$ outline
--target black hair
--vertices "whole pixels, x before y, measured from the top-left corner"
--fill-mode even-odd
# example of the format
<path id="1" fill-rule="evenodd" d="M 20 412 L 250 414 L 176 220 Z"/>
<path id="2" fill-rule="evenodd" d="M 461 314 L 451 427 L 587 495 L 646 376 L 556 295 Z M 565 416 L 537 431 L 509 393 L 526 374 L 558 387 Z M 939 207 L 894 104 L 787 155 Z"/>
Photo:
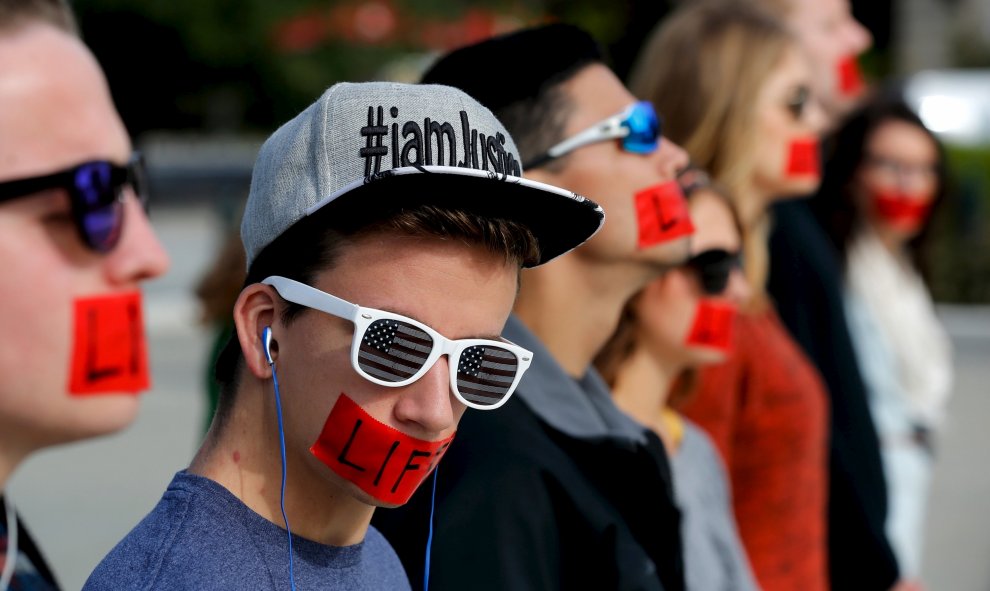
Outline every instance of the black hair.
<path id="1" fill-rule="evenodd" d="M 584 30 L 570 24 L 557 23 L 513 32 L 458 49 L 442 57 L 423 75 L 421 83 L 441 84 L 459 88 L 491 110 L 511 134 L 520 152 L 521 162 L 533 160 L 562 139 L 571 104 L 560 86 L 589 64 L 604 63 L 602 50 L 595 40 Z M 492 76 L 492 63 L 504 68 L 505 76 Z M 555 160 L 547 168 L 558 164 Z"/>

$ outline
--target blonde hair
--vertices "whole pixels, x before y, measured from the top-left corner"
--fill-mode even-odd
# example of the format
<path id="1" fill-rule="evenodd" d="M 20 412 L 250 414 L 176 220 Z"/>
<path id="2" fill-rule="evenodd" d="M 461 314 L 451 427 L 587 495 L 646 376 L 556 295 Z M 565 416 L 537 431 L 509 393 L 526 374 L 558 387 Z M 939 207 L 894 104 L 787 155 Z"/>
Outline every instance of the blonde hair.
<path id="1" fill-rule="evenodd" d="M 770 15 L 774 15 L 782 21 L 791 15 L 795 9 L 795 0 L 722 0 L 729 2 L 734 2 L 759 9 Z"/>
<path id="2" fill-rule="evenodd" d="M 747 278 L 754 291 L 754 304 L 765 300 L 765 286 L 769 264 L 767 245 L 769 224 L 766 218 L 765 203 L 755 202 L 749 190 L 757 158 L 752 147 L 756 118 L 755 105 L 768 76 L 797 43 L 783 25 L 757 8 L 734 1 L 705 1 L 685 5 L 654 29 L 633 67 L 629 86 L 634 94 L 653 103 L 664 118 L 664 135 L 685 148 L 695 165 L 707 171 L 715 182 L 726 188 L 743 225 L 742 239 Z"/>
<path id="3" fill-rule="evenodd" d="M 0 0 L 0 31 L 8 31 L 37 22 L 49 24 L 73 36 L 78 36 L 78 28 L 73 14 L 67 0 Z"/>

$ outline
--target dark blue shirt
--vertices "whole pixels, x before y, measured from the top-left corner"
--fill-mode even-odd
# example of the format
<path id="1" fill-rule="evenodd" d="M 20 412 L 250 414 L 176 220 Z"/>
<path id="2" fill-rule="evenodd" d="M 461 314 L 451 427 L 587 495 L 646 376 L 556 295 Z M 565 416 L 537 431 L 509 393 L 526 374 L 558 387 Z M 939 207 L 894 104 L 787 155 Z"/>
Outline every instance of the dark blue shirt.
<path id="1" fill-rule="evenodd" d="M 247 590 L 290 589 L 286 533 L 284 529 L 255 513 L 221 485 L 209 479 L 182 471 L 176 475 L 156 507 L 103 559 L 83 587 L 87 591 L 214 589 Z M 315 589 L 355 590 L 406 590 L 410 586 L 398 558 L 383 537 L 372 526 L 362 543 L 344 547 L 328 546 L 293 535 L 293 561 L 296 588 L 300 591 Z"/>

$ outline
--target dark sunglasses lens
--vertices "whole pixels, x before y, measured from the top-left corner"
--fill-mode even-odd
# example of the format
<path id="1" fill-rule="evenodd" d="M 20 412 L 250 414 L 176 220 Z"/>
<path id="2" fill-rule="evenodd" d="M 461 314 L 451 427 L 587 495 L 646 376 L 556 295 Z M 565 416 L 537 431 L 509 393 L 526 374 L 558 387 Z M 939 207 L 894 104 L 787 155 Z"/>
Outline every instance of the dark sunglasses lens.
<path id="1" fill-rule="evenodd" d="M 634 105 L 625 121 L 625 125 L 629 128 L 629 134 L 622 139 L 623 148 L 627 151 L 640 154 L 651 153 L 657 149 L 661 133 L 659 120 L 651 103 L 647 101 L 640 101 Z"/>
<path id="2" fill-rule="evenodd" d="M 118 201 L 101 209 L 84 213 L 82 217 L 82 224 L 86 237 L 87 243 L 99 252 L 108 252 L 117 244 L 122 230 L 123 212 L 123 204 Z"/>
<path id="3" fill-rule="evenodd" d="M 413 325 L 400 321 L 389 319 L 375 320 L 366 329 L 359 349 L 358 364 L 361 370 L 374 377 L 389 382 L 400 382 L 410 378 L 423 367 L 432 350 L 434 343 L 430 335 Z"/>
<path id="4" fill-rule="evenodd" d="M 73 192 L 73 206 L 86 242 L 94 249 L 100 252 L 107 252 L 117 244 L 122 230 L 124 209 L 123 204 L 119 198 L 124 179 L 110 163 L 98 162 L 80 166 L 75 172 Z"/>
<path id="5" fill-rule="evenodd" d="M 711 250 L 702 253 L 693 258 L 690 263 L 697 272 L 704 292 L 709 295 L 718 295 L 725 292 L 732 270 L 741 266 L 738 254 L 720 250 Z"/>
<path id="6" fill-rule="evenodd" d="M 457 371 L 457 388 L 462 397 L 470 402 L 483 406 L 492 406 L 499 403 L 509 392 L 519 370 L 519 364 L 515 353 L 501 347 L 480 345 L 466 348 L 460 355 Z"/>

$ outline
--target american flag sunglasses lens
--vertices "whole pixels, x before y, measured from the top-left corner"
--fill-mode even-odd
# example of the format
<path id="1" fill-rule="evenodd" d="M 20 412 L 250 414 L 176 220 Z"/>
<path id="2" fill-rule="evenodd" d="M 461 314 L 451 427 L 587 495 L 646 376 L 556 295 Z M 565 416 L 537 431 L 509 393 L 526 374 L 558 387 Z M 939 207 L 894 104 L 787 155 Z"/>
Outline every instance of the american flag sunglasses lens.
<path id="1" fill-rule="evenodd" d="M 400 382 L 411 377 L 422 368 L 434 346 L 434 342 L 431 336 L 416 326 L 398 320 L 382 319 L 371 323 L 364 332 L 358 355 L 358 366 L 369 375 L 388 382 Z"/>
<path id="2" fill-rule="evenodd" d="M 465 400 L 483 406 L 492 406 L 501 402 L 510 391 L 519 369 L 519 361 L 515 353 L 505 348 L 494 345 L 476 345 L 463 350 L 458 361 L 456 385 L 459 393 Z"/>
<path id="3" fill-rule="evenodd" d="M 430 335 L 418 327 L 400 320 L 380 319 L 371 323 L 364 332 L 358 354 L 358 365 L 366 374 L 388 382 L 399 382 L 409 379 L 421 369 L 427 360 L 435 344 Z M 464 349 L 459 356 L 456 383 L 457 392 L 466 400 L 480 406 L 494 406 L 501 402 L 510 391 L 519 370 L 519 360 L 514 352 L 496 345 L 476 345 Z"/>

